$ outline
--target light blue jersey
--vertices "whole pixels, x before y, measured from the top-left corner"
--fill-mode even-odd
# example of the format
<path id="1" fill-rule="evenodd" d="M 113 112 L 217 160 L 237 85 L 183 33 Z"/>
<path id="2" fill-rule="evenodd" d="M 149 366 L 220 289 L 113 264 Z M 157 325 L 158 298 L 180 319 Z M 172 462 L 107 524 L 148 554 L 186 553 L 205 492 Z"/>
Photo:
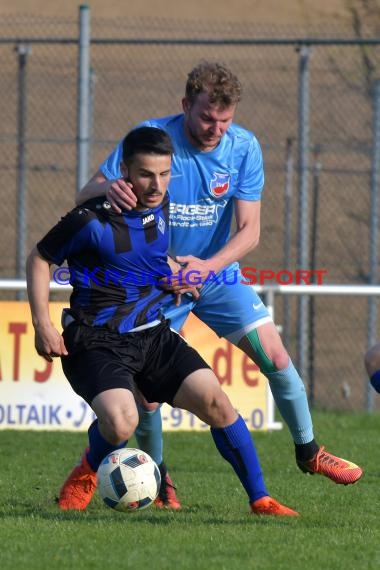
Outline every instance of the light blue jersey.
<path id="1" fill-rule="evenodd" d="M 253 201 L 260 201 L 264 182 L 263 162 L 261 148 L 254 134 L 235 124 L 231 125 L 216 148 L 205 153 L 192 146 L 185 136 L 184 127 L 184 114 L 145 121 L 142 125 L 161 128 L 167 132 L 171 138 L 174 150 L 169 188 L 171 200 L 169 212 L 171 255 L 191 255 L 203 259 L 209 258 L 221 249 L 229 240 L 235 199 Z M 184 295 L 180 306 L 176 307 L 173 302 L 163 307 L 165 316 L 171 319 L 172 327 L 179 332 L 191 310 L 217 334 L 227 338 L 236 345 L 247 332 L 271 320 L 268 310 L 252 287 L 243 284 L 238 264 L 234 263 L 223 270 L 228 279 L 218 276 L 216 281 L 202 287 L 200 300 L 195 302 L 191 296 Z M 110 180 L 122 177 L 120 166 L 122 155 L 122 141 L 99 168 L 105 177 Z"/>
<path id="2" fill-rule="evenodd" d="M 143 125 L 161 128 L 167 132 L 171 138 L 175 150 L 173 158 L 171 179 L 169 187 L 171 197 L 170 214 L 170 250 L 173 255 L 192 255 L 204 259 L 211 257 L 225 245 L 229 238 L 233 211 L 234 199 L 253 201 L 260 200 L 264 183 L 263 160 L 260 146 L 255 136 L 251 132 L 233 123 L 222 138 L 218 146 L 211 151 L 203 152 L 193 147 L 187 139 L 184 132 L 184 114 L 145 121 Z M 122 142 L 116 148 L 99 168 L 107 179 L 114 179 L 121 177 L 120 166 L 122 151 Z"/>

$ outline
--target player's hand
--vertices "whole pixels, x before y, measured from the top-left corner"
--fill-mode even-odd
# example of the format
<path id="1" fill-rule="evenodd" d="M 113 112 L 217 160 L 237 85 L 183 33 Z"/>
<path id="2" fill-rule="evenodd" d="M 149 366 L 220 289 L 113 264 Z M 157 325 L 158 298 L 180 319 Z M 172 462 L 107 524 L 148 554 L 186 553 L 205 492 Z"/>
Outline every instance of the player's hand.
<path id="1" fill-rule="evenodd" d="M 62 335 L 51 325 L 46 327 L 35 327 L 35 346 L 37 353 L 50 363 L 54 357 L 65 356 L 69 354 L 65 346 Z"/>
<path id="2" fill-rule="evenodd" d="M 161 279 L 159 283 L 160 287 L 165 290 L 175 294 L 175 306 L 180 306 L 182 299 L 182 294 L 188 293 L 191 294 L 194 300 L 199 299 L 200 295 L 199 291 L 201 288 L 201 282 L 197 283 L 187 282 L 184 275 L 185 267 L 169 256 L 168 257 L 167 261 L 171 271 L 171 274 L 166 277 Z"/>
<path id="3" fill-rule="evenodd" d="M 190 282 L 197 280 L 204 282 L 205 279 L 209 276 L 212 269 L 211 265 L 209 260 L 204 260 L 191 255 L 186 256 L 177 256 L 176 261 L 181 264 L 183 273 L 186 281 L 186 274 L 190 275 L 187 280 Z"/>
<path id="4" fill-rule="evenodd" d="M 177 274 L 172 274 L 167 277 L 162 278 L 159 282 L 159 286 L 164 290 L 175 294 L 175 305 L 178 306 L 180 305 L 182 300 L 181 296 L 186 293 L 191 294 L 194 300 L 198 300 L 200 296 L 201 283 L 196 285 L 192 284 L 186 282 L 182 272 L 185 270 L 181 269 Z"/>
<path id="5" fill-rule="evenodd" d="M 106 196 L 111 206 L 115 212 L 120 213 L 122 209 L 126 210 L 130 210 L 136 207 L 137 201 L 136 195 L 134 193 L 132 183 L 123 178 L 119 178 L 121 179 L 114 180 L 106 192 Z"/>

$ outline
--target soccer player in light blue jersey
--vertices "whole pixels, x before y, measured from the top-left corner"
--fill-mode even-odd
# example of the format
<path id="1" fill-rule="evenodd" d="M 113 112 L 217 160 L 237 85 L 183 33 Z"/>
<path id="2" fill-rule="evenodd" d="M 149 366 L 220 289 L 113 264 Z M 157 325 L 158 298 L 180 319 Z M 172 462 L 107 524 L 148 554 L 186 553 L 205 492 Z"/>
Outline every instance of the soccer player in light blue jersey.
<path id="1" fill-rule="evenodd" d="M 198 290 L 180 279 L 176 282 L 172 279 L 165 286 L 182 295 L 181 305 L 168 304 L 165 311 L 175 330 L 179 331 L 191 311 L 221 337 L 224 337 L 244 351 L 259 367 L 268 380 L 275 402 L 293 438 L 297 465 L 304 472 L 321 474 L 340 484 L 355 483 L 363 472 L 357 465 L 332 455 L 315 441 L 312 421 L 304 385 L 283 344 L 266 306 L 253 288 L 242 283 L 238 261 L 258 245 L 260 234 L 260 212 L 264 178 L 263 160 L 260 145 L 254 134 L 233 122 L 234 114 L 241 95 L 241 85 L 237 77 L 221 63 L 203 61 L 188 74 L 181 114 L 144 121 L 144 125 L 160 127 L 170 135 L 174 146 L 170 192 L 172 202 L 170 208 L 170 252 L 178 264 L 178 276 L 196 274 L 204 285 Z M 131 185 L 123 179 L 120 169 L 122 147 L 120 143 L 102 164 L 99 170 L 82 190 L 78 198 L 79 203 L 97 195 L 105 194 L 115 210 L 134 208 L 136 201 Z M 140 409 L 140 422 L 136 434 L 139 446 L 153 457 L 158 464 L 162 461 L 162 425 L 159 407 L 158 409 Z M 178 500 L 170 483 L 168 487 L 174 505 L 178 509 Z M 222 273 L 224 277 L 218 281 L 206 277 Z M 231 223 L 234 215 L 236 223 L 235 233 L 231 236 Z M 163 502 L 163 506 L 172 507 L 170 498 Z"/>
<path id="2" fill-rule="evenodd" d="M 115 213 L 104 197 L 97 197 L 73 209 L 40 240 L 28 257 L 27 268 L 28 293 L 35 333 L 35 345 L 38 353 L 50 362 L 53 357 L 61 356 L 63 370 L 73 390 L 89 404 L 97 416 L 88 431 L 88 444 L 79 464 L 72 470 L 61 489 L 58 504 L 62 510 L 84 510 L 90 502 L 96 487 L 96 474 L 102 460 L 111 452 L 125 445 L 136 429 L 139 415 L 136 404 L 140 392 L 147 402 L 164 402 L 188 410 L 210 426 L 213 439 L 220 454 L 233 468 L 248 496 L 251 513 L 259 515 L 298 516 L 297 512 L 283 505 L 268 495 L 252 438 L 245 423 L 221 388 L 216 376 L 200 355 L 186 343 L 180 335 L 172 329 L 162 313 L 163 299 L 174 294 L 163 290 L 159 278 L 171 274 L 167 252 L 169 241 L 168 213 L 169 199 L 167 189 L 170 178 L 173 149 L 169 135 L 161 129 L 143 126 L 128 133 L 123 142 L 123 173 L 133 186 L 138 202 L 134 209 Z M 62 323 L 64 330 L 61 336 L 51 322 L 49 312 L 50 264 L 61 265 L 66 258 L 72 278 L 73 291 L 70 298 L 70 308 L 64 310 Z"/>

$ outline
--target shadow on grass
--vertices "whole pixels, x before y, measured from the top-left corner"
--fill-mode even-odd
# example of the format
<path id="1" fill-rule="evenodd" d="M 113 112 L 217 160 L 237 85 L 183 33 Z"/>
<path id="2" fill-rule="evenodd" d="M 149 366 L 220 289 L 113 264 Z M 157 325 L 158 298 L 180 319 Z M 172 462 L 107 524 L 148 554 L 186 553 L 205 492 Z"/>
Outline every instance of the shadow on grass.
<path id="1" fill-rule="evenodd" d="M 213 512 L 213 507 L 203 505 L 184 507 L 181 511 L 161 510 L 150 510 L 133 513 L 116 512 L 110 509 L 94 508 L 89 508 L 84 511 L 61 511 L 55 506 L 42 507 L 34 504 L 20 501 L 12 504 L 10 508 L 4 505 L 0 510 L 0 519 L 27 519 L 46 521 L 83 523 L 89 525 L 103 523 L 107 524 L 122 523 L 131 523 L 135 525 L 149 525 L 153 527 L 161 527 L 165 525 L 173 525 L 188 526 L 189 524 L 228 527 L 236 527 L 241 526 L 245 529 L 250 526 L 254 528 L 258 526 L 287 526 L 301 519 L 297 517 L 268 517 L 251 515 L 248 511 L 240 514 L 234 513 L 224 514 Z"/>
<path id="2" fill-rule="evenodd" d="M 153 507 L 139 512 L 124 513 L 115 511 L 99 504 L 91 505 L 84 511 L 63 511 L 58 508 L 56 498 L 50 498 L 43 504 L 25 500 L 15 500 L 9 505 L 4 502 L 0 507 L 0 519 L 28 519 L 59 522 L 82 522 L 86 524 L 111 523 L 131 523 L 141 525 L 161 526 L 177 524 L 181 525 L 196 524 L 228 526 L 241 525 L 245 526 L 252 525 L 271 525 L 276 524 L 276 526 L 288 525 L 291 520 L 293 522 L 299 518 L 263 517 L 251 515 L 248 510 L 240 513 L 234 512 L 220 512 L 214 505 L 201 503 L 183 507 L 180 511 L 164 510 L 159 510 Z"/>

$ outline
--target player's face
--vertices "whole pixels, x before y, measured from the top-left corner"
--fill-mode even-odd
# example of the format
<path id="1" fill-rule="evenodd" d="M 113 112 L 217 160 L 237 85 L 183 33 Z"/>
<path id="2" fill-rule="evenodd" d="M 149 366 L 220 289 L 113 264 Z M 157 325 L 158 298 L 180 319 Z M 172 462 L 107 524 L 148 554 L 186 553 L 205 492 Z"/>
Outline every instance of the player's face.
<path id="1" fill-rule="evenodd" d="M 170 179 L 171 159 L 171 155 L 143 154 L 135 154 L 127 168 L 122 164 L 122 174 L 131 182 L 133 191 L 137 198 L 136 210 L 143 210 L 156 207 L 162 202 L 167 190 Z"/>
<path id="2" fill-rule="evenodd" d="M 191 104 L 185 97 L 182 102 L 185 118 L 185 132 L 192 145 L 201 150 L 206 152 L 215 148 L 233 121 L 236 105 L 225 107 L 215 104 L 210 103 L 208 95 L 206 92 L 198 94 L 196 98 Z"/>

